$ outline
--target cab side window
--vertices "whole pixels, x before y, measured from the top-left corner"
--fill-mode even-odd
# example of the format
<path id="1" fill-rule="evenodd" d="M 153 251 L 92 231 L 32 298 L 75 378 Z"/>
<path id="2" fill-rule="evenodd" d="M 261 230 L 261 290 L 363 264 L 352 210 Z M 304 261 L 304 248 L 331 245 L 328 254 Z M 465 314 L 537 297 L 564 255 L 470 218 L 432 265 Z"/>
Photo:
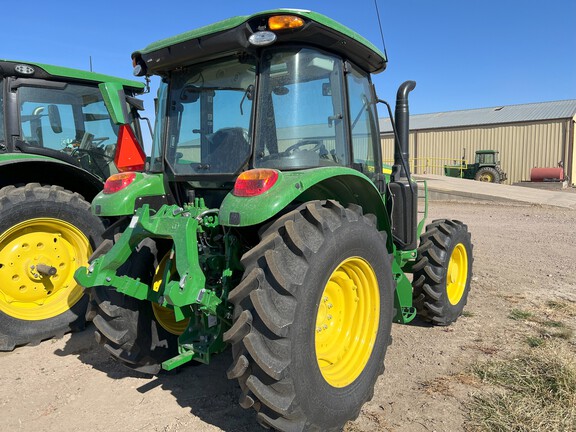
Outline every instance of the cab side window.
<path id="1" fill-rule="evenodd" d="M 377 131 L 376 123 L 377 119 L 372 98 L 371 84 L 367 75 L 353 66 L 349 65 L 350 72 L 346 75 L 348 91 L 348 98 L 349 102 L 348 111 L 349 116 L 353 150 L 353 162 L 358 165 L 365 174 L 371 175 L 380 170 L 376 170 L 375 164 L 377 163 L 375 159 L 376 150 L 380 143 Z"/>

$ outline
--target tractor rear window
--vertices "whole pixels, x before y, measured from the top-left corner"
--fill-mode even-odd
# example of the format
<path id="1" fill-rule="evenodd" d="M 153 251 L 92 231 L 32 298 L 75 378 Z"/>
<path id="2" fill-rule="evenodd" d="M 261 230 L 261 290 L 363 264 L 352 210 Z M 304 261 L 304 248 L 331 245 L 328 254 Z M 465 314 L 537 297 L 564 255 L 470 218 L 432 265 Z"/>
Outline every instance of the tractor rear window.
<path id="1" fill-rule="evenodd" d="M 239 171 L 248 160 L 250 153 L 250 129 L 255 79 L 255 63 L 244 58 L 231 58 L 184 69 L 173 74 L 170 84 L 167 133 L 168 145 L 165 158 L 177 175 L 221 174 L 233 174 Z"/>
<path id="2" fill-rule="evenodd" d="M 344 101 L 342 89 L 342 62 L 339 58 L 307 48 L 271 51 L 263 57 L 259 96 L 255 166 L 286 170 L 335 165 L 347 165 L 349 157 L 345 139 L 344 120 Z"/>

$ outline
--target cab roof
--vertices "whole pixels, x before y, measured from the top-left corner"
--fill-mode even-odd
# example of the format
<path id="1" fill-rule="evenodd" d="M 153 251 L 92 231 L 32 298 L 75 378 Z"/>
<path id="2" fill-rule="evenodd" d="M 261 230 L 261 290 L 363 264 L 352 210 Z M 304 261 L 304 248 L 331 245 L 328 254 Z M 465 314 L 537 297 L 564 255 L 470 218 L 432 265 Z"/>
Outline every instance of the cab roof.
<path id="1" fill-rule="evenodd" d="M 305 21 L 305 25 L 300 29 L 278 31 L 276 44 L 285 43 L 298 43 L 316 46 L 334 52 L 352 61 L 372 74 L 385 70 L 387 60 L 386 55 L 366 39 L 349 28 L 319 13 L 296 9 L 275 9 L 250 15 L 237 16 L 155 42 L 132 54 L 133 57 L 141 57 L 144 61 L 149 73 L 162 73 L 174 68 L 203 61 L 251 48 L 248 38 L 252 34 L 265 28 L 268 17 L 276 15 L 292 15 L 300 17 Z"/>
<path id="2" fill-rule="evenodd" d="M 34 62 L 0 59 L 0 76 L 16 76 L 24 78 L 57 79 L 62 79 L 83 82 L 99 83 L 110 82 L 118 83 L 125 87 L 129 88 L 138 93 L 142 92 L 145 88 L 144 84 L 140 82 L 92 72 L 76 69 L 39 63 Z M 22 69 L 27 66 L 33 67 L 30 73 L 23 73 Z M 20 65 L 22 67 L 16 68 Z"/>

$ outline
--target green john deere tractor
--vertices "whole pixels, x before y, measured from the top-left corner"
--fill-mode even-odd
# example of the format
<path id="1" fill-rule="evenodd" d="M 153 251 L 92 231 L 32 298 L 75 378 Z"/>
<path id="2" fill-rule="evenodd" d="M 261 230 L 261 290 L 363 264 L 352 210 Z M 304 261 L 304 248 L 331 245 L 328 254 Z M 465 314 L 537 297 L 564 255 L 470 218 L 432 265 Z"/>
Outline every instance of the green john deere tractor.
<path id="1" fill-rule="evenodd" d="M 507 178 L 507 174 L 502 170 L 498 156 L 499 152 L 492 150 L 477 150 L 475 156 L 475 163 L 471 164 L 467 164 L 465 154 L 462 158 L 462 162 L 458 165 L 444 165 L 444 172 L 446 176 L 468 179 L 473 179 L 477 181 L 496 183 L 503 183 Z"/>
<path id="2" fill-rule="evenodd" d="M 120 125 L 130 123 L 140 103 L 132 97 L 144 90 L 142 83 L 78 70 L 41 64 L 0 60 L 0 351 L 12 350 L 15 346 L 39 341 L 70 330 L 83 328 L 88 298 L 73 277 L 78 266 L 86 264 L 95 247 L 99 244 L 104 227 L 100 219 L 91 214 L 89 203 L 102 188 L 106 178 L 117 172 L 114 160 Z M 139 134 L 138 124 L 133 131 Z"/>
<path id="3" fill-rule="evenodd" d="M 459 318 L 469 294 L 473 258 L 470 234 L 462 222 L 445 219 L 434 221 L 423 231 L 427 207 L 417 211 L 419 189 L 424 199 L 427 191 L 411 180 L 408 165 L 408 93 L 416 86 L 412 80 L 400 85 L 396 109 L 397 140 L 394 166 L 383 167 L 375 93 L 370 74 L 384 70 L 387 58 L 374 45 L 344 26 L 318 13 L 283 9 L 230 19 L 152 44 L 132 55 L 136 74 L 161 76 L 156 127 L 149 171 L 113 175 L 91 205 L 95 216 L 121 218 L 105 232 L 106 239 L 88 266 L 76 270 L 76 280 L 91 291 L 96 338 L 118 361 L 147 374 L 171 369 L 193 360 L 205 363 L 230 345 L 233 361 L 226 375 L 241 385 L 240 406 L 255 409 L 261 425 L 281 431 L 336 431 L 358 415 L 363 404 L 372 397 L 376 380 L 383 371 L 392 322 L 408 323 L 418 314 L 435 324 L 447 325 Z"/>

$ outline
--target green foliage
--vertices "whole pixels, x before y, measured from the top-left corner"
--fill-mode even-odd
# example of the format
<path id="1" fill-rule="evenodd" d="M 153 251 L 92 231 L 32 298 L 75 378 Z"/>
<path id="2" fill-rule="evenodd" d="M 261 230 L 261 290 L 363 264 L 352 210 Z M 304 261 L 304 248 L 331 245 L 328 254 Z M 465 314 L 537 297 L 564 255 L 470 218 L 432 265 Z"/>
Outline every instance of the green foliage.
<path id="1" fill-rule="evenodd" d="M 518 309 L 513 309 L 508 316 L 511 319 L 519 321 L 520 320 L 526 320 L 532 317 L 533 315 L 531 312 L 525 311 Z"/>
<path id="2" fill-rule="evenodd" d="M 532 348 L 538 347 L 544 344 L 544 339 L 540 337 L 530 336 L 529 335 L 526 339 L 526 343 Z"/>
<path id="3" fill-rule="evenodd" d="M 551 320 L 549 321 L 541 321 L 541 324 L 546 327 L 559 328 L 564 328 L 565 326 L 563 322 Z"/>

